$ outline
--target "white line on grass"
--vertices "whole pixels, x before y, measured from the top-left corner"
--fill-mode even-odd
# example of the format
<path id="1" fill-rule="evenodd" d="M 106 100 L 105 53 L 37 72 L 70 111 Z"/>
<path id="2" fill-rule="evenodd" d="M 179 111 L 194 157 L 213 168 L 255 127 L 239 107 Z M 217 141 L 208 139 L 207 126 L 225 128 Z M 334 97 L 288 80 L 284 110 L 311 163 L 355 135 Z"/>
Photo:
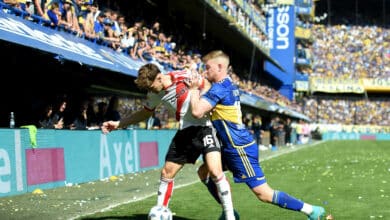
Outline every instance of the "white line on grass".
<path id="1" fill-rule="evenodd" d="M 269 155 L 265 156 L 265 157 L 260 159 L 260 161 L 263 161 L 271 159 L 285 154 L 293 152 L 299 150 L 304 149 L 302 148 L 312 147 L 324 142 L 325 141 L 317 141 L 315 142 L 303 145 L 295 145 L 291 147 L 288 147 L 288 149 L 280 151 L 278 151 Z M 284 147 L 282 148 L 287 148 L 285 147 Z"/>

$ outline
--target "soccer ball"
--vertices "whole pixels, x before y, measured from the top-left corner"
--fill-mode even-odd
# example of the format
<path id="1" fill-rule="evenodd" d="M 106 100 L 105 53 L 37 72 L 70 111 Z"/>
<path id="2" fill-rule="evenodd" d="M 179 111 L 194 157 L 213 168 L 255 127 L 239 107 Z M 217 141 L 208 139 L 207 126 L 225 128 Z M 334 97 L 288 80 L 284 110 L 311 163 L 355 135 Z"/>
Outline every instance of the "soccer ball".
<path id="1" fill-rule="evenodd" d="M 173 219 L 171 210 L 167 207 L 161 206 L 153 206 L 149 212 L 148 216 L 148 220 L 171 220 Z"/>
<path id="2" fill-rule="evenodd" d="M 236 219 L 236 220 L 240 220 L 240 218 L 239 214 L 235 209 L 234 211 L 234 215 Z M 225 215 L 223 211 L 222 213 L 218 220 L 225 220 Z"/>

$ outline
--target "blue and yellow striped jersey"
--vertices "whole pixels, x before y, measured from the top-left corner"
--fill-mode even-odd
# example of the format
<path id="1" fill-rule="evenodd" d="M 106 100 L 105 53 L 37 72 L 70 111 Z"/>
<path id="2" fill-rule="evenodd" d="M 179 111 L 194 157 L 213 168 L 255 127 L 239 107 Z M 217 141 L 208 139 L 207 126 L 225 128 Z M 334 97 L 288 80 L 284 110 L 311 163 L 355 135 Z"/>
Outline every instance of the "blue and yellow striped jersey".
<path id="1" fill-rule="evenodd" d="M 232 80 L 229 76 L 223 80 L 217 83 L 213 83 L 212 86 L 208 92 L 202 95 L 202 98 L 206 99 L 213 107 L 211 119 L 214 127 L 215 127 L 219 135 L 224 146 L 227 147 L 240 148 L 248 146 L 254 143 L 253 137 L 249 130 L 246 128 L 242 121 L 242 115 L 240 103 L 240 92 L 236 85 L 232 81 Z"/>

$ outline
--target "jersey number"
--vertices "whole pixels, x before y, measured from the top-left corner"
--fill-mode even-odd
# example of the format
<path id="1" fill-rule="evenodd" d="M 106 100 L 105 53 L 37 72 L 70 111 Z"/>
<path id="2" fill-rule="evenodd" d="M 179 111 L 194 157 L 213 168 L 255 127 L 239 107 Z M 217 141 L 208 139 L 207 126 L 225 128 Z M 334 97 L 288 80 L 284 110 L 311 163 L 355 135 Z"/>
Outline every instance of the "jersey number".
<path id="1" fill-rule="evenodd" d="M 214 145 L 212 144 L 214 144 L 214 140 L 212 135 L 208 135 L 204 137 L 203 140 L 204 146 Z"/>

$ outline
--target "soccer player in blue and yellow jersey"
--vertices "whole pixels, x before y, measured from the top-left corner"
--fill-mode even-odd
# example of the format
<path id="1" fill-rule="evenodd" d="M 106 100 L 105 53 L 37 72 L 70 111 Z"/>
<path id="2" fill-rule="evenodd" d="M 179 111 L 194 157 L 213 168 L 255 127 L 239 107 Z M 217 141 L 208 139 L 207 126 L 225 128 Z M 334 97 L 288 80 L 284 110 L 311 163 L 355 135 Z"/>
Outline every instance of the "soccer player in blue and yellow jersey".
<path id="1" fill-rule="evenodd" d="M 187 83 L 191 94 L 191 106 L 193 115 L 199 119 L 210 113 L 213 126 L 215 127 L 223 144 L 222 151 L 223 159 L 228 169 L 233 173 L 234 181 L 237 183 L 245 182 L 250 188 L 259 200 L 269 203 L 277 205 L 282 208 L 301 212 L 307 215 L 309 220 L 318 220 L 325 216 L 325 211 L 323 207 L 311 205 L 295 198 L 284 192 L 272 189 L 268 184 L 259 162 L 259 158 L 258 147 L 251 133 L 246 128 L 242 122 L 242 114 L 240 104 L 240 94 L 239 90 L 228 75 L 229 57 L 223 51 L 217 50 L 209 53 L 203 57 L 203 61 L 206 66 L 206 70 L 203 76 L 213 83 L 211 87 L 206 93 L 201 95 L 198 88 L 199 76 L 195 74 Z"/>

